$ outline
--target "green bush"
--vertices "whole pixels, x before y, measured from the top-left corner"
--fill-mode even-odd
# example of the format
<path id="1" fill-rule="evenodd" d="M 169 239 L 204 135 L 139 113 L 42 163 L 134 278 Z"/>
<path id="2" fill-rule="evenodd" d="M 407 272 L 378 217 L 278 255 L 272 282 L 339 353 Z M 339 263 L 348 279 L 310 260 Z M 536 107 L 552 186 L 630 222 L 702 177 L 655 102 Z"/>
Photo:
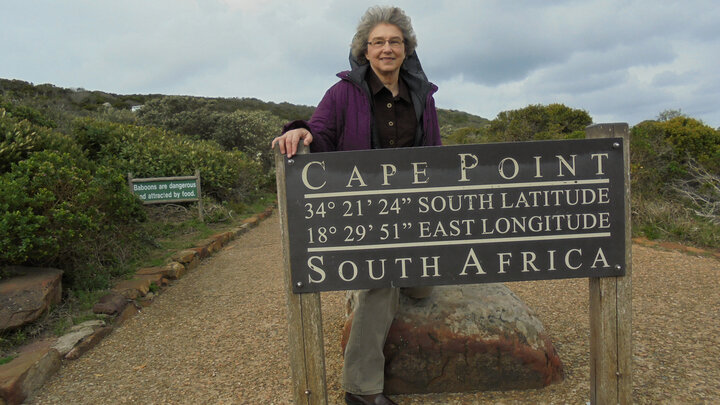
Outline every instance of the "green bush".
<path id="1" fill-rule="evenodd" d="M 712 172 L 716 173 L 720 173 L 720 132 L 710 127 L 695 119 L 687 117 L 675 117 L 665 122 L 661 123 L 664 131 L 664 137 L 674 150 L 675 159 L 678 163 L 687 164 L 688 158 L 695 160 L 699 164 Z"/>
<path id="2" fill-rule="evenodd" d="M 82 119 L 75 122 L 73 130 L 73 136 L 92 160 L 110 166 L 123 173 L 131 173 L 135 178 L 193 175 L 196 169 L 201 170 L 201 181 L 203 194 L 212 196 L 219 200 L 245 197 L 264 185 L 262 181 L 263 177 L 260 165 L 239 151 L 226 152 L 214 141 L 194 141 L 184 136 L 155 128 L 104 122 L 91 119 Z"/>
<path id="3" fill-rule="evenodd" d="M 18 105 L 5 100 L 5 98 L 0 96 L 0 109 L 4 109 L 11 116 L 18 120 L 27 120 L 31 123 L 37 125 L 52 128 L 57 127 L 56 123 L 45 116 L 37 110 L 31 107 L 23 105 Z"/>
<path id="4" fill-rule="evenodd" d="M 633 191 L 645 194 L 656 194 L 668 196 L 672 194 L 671 184 L 675 180 L 688 177 L 688 166 L 689 162 L 695 162 L 713 174 L 720 174 L 720 132 L 694 119 L 682 116 L 677 116 L 664 121 L 644 121 L 634 126 L 630 132 L 631 170 Z"/>
<path id="5" fill-rule="evenodd" d="M 13 116 L 0 107 L 0 173 L 4 173 L 10 169 L 11 164 L 16 163 L 28 157 L 31 153 L 43 150 L 55 150 L 75 154 L 79 154 L 80 150 L 71 138 L 60 133 L 44 127 L 33 125 L 30 121 Z"/>
<path id="6" fill-rule="evenodd" d="M 82 155 L 73 156 L 65 152 L 45 150 L 33 153 L 26 159 L 13 165 L 12 170 L 0 176 L 0 212 L 0 265 L 21 264 L 58 267 L 64 269 L 71 284 L 79 281 L 74 273 L 75 269 L 91 266 L 103 266 L 116 262 L 116 252 L 110 247 L 120 245 L 131 237 L 135 223 L 144 220 L 145 216 L 140 203 L 127 192 L 125 180 L 119 172 L 102 167 L 94 173 L 82 166 L 91 166 Z M 101 248 L 103 242 L 109 246 Z"/>
<path id="7" fill-rule="evenodd" d="M 586 127 L 592 123 L 592 119 L 586 111 L 570 108 L 562 104 L 552 104 L 548 105 L 531 105 L 521 109 L 501 112 L 490 124 L 489 131 L 489 139 L 504 141 L 522 141 L 552 139 L 565 139 L 582 138 Z"/>

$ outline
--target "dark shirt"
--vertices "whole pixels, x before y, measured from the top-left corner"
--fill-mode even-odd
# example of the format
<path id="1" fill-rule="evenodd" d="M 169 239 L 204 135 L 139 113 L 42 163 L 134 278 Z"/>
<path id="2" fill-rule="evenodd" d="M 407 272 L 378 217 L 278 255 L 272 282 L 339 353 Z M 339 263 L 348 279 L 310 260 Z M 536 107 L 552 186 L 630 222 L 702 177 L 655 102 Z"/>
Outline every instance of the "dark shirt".
<path id="1" fill-rule="evenodd" d="M 368 69 L 367 79 L 372 95 L 373 102 L 374 118 L 382 148 L 408 147 L 413 146 L 416 131 L 417 123 L 411 97 L 407 86 L 402 78 L 399 79 L 399 94 L 393 98 L 392 92 L 384 86 L 372 69 Z"/>

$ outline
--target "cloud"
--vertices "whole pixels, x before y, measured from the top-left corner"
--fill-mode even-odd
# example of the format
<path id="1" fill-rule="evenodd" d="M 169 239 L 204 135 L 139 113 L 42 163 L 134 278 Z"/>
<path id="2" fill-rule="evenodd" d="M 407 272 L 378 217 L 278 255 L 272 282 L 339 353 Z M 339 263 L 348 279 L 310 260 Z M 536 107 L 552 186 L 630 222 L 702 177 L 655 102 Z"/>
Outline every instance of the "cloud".
<path id="1" fill-rule="evenodd" d="M 532 104 L 558 102 L 588 111 L 597 122 L 601 120 L 636 122 L 654 117 L 665 108 L 679 109 L 716 127 L 720 125 L 720 23 L 720 9 L 710 0 L 671 2 L 605 0 L 575 1 L 501 1 L 397 0 L 412 20 L 419 39 L 418 52 L 429 78 L 440 86 L 436 104 L 492 118 L 499 112 Z M 9 2 L 0 15 L 0 35 L 14 40 L 0 42 L 0 77 L 125 93 L 156 93 L 255 98 L 314 105 L 337 79 L 336 72 L 348 68 L 349 44 L 359 18 L 371 3 L 318 0 L 174 0 L 102 2 L 88 0 Z"/>

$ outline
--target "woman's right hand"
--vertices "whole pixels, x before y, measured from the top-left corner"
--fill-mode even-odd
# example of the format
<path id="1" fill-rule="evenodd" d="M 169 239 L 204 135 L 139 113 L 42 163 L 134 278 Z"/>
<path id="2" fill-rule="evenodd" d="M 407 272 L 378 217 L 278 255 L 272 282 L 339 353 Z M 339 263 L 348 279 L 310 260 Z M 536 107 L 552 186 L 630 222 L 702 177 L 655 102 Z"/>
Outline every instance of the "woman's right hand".
<path id="1" fill-rule="evenodd" d="M 275 145 L 277 144 L 281 153 L 287 154 L 288 159 L 298 152 L 297 151 L 299 142 L 302 139 L 305 146 L 309 146 L 313 139 L 312 135 L 306 128 L 296 128 L 285 133 L 273 139 L 271 146 L 274 150 Z"/>

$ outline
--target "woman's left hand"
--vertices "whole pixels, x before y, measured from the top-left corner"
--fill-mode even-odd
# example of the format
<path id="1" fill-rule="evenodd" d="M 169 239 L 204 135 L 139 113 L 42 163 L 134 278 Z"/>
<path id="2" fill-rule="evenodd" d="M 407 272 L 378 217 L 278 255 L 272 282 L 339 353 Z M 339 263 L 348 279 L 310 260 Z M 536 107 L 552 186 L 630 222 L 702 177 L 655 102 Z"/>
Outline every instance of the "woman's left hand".
<path id="1" fill-rule="evenodd" d="M 282 154 L 287 154 L 287 157 L 290 158 L 297 153 L 298 145 L 299 141 L 302 140 L 305 146 L 309 146 L 313 139 L 312 135 L 306 128 L 297 128 L 286 132 L 280 136 L 273 139 L 271 146 L 273 149 L 277 143 Z"/>

